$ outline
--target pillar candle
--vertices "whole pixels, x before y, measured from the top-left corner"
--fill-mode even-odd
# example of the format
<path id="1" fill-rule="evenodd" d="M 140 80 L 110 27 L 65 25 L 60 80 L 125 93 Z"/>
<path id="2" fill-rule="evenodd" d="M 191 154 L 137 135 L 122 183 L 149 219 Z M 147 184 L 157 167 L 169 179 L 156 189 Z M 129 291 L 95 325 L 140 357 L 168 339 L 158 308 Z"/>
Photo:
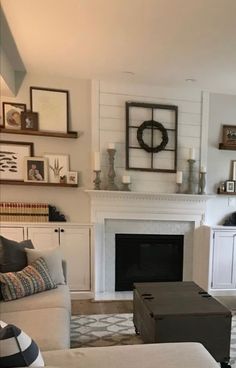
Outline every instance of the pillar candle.
<path id="1" fill-rule="evenodd" d="M 201 166 L 201 173 L 206 173 L 206 166 Z"/>
<path id="2" fill-rule="evenodd" d="M 127 184 L 131 183 L 131 179 L 130 176 L 126 175 L 123 175 L 122 178 L 122 183 Z"/>
<path id="3" fill-rule="evenodd" d="M 94 152 L 94 171 L 100 171 L 101 167 L 100 160 L 100 152 Z"/>
<path id="4" fill-rule="evenodd" d="M 194 160 L 195 160 L 195 149 L 194 148 L 190 148 L 189 153 L 189 159 Z"/>
<path id="5" fill-rule="evenodd" d="M 108 143 L 108 149 L 115 149 L 115 144 L 113 143 Z"/>
<path id="6" fill-rule="evenodd" d="M 182 184 L 183 179 L 183 175 L 182 171 L 177 171 L 176 176 L 176 183 L 178 184 Z"/>

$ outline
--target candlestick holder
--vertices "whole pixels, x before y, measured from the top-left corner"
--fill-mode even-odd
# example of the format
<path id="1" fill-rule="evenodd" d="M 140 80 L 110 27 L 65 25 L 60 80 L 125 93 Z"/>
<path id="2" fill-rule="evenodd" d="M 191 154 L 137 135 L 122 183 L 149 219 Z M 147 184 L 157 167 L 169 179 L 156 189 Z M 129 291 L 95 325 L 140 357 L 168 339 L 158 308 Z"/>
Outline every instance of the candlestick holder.
<path id="1" fill-rule="evenodd" d="M 188 185 L 188 189 L 187 193 L 190 194 L 195 194 L 194 185 L 194 181 L 193 168 L 196 161 L 192 159 L 190 159 L 188 160 L 189 166 L 189 172 Z"/>
<path id="2" fill-rule="evenodd" d="M 179 194 L 181 193 L 182 183 L 175 183 L 177 184 L 177 188 L 176 193 Z"/>
<path id="3" fill-rule="evenodd" d="M 205 172 L 201 172 L 200 174 L 199 189 L 199 194 L 204 195 L 202 194 L 206 194 L 205 188 L 206 186 L 206 174 Z"/>
<path id="4" fill-rule="evenodd" d="M 100 186 L 101 182 L 100 177 L 101 170 L 94 170 L 95 176 L 95 178 L 93 182 L 94 184 L 94 188 L 95 190 L 99 190 L 101 189 Z"/>
<path id="5" fill-rule="evenodd" d="M 130 183 L 122 183 L 122 187 L 121 190 L 124 191 L 131 191 L 130 186 L 129 188 Z"/>
<path id="6" fill-rule="evenodd" d="M 107 190 L 118 190 L 118 188 L 115 183 L 114 181 L 116 174 L 114 168 L 114 162 L 116 150 L 114 149 L 109 149 L 109 148 L 107 149 L 109 161 L 108 182 Z"/>

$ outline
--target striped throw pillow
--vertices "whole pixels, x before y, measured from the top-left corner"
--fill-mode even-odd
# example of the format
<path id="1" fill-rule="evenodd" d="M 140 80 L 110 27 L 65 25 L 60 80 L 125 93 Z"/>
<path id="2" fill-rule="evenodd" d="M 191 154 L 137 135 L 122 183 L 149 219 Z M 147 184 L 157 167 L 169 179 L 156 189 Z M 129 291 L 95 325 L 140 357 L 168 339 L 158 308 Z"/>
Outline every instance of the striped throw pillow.
<path id="1" fill-rule="evenodd" d="M 49 273 L 47 265 L 44 259 L 41 257 L 20 271 L 16 272 L 0 273 L 0 279 L 1 291 L 4 301 L 8 301 L 20 298 L 27 296 L 47 290 L 52 289 L 57 287 L 54 282 L 53 282 Z"/>
<path id="2" fill-rule="evenodd" d="M 1 367 L 9 368 L 18 367 L 45 367 L 44 362 L 40 351 L 37 345 L 30 337 L 17 327 L 13 325 L 4 323 L 3 321 L 0 321 L 0 353 Z"/>

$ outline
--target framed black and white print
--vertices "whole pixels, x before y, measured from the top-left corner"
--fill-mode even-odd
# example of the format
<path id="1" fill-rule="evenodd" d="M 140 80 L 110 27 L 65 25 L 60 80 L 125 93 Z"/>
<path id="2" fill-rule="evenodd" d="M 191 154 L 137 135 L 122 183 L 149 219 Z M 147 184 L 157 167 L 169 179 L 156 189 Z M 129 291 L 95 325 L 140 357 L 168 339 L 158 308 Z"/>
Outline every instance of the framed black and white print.
<path id="1" fill-rule="evenodd" d="M 24 181 L 24 158 L 27 156 L 33 156 L 34 152 L 33 151 L 33 143 L 29 142 L 4 141 L 3 141 L 3 139 L 0 143 L 0 178 L 1 182 L 8 181 Z"/>
<path id="2" fill-rule="evenodd" d="M 226 183 L 226 192 L 231 193 L 235 192 L 235 182 L 230 180 L 227 180 Z"/>
<path id="3" fill-rule="evenodd" d="M 25 157 L 24 160 L 24 181 L 29 182 L 42 182 L 46 183 L 48 180 L 48 163 L 46 158 L 40 157 Z"/>
<path id="4" fill-rule="evenodd" d="M 26 104 L 20 103 L 3 102 L 2 104 L 3 110 L 3 124 L 4 128 L 9 129 L 16 130 L 20 130 L 21 128 L 21 114 L 22 112 L 26 112 Z"/>

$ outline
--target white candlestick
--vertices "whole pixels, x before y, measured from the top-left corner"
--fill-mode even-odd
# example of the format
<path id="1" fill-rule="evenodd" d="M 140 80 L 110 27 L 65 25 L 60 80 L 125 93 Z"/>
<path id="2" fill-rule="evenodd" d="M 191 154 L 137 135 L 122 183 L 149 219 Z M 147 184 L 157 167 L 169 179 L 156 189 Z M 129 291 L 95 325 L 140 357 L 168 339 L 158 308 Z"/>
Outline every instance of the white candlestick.
<path id="1" fill-rule="evenodd" d="M 206 173 L 206 166 L 201 166 L 201 173 Z"/>
<path id="2" fill-rule="evenodd" d="M 94 171 L 100 171 L 101 167 L 100 160 L 100 152 L 94 152 Z"/>
<path id="3" fill-rule="evenodd" d="M 191 160 L 195 160 L 195 149 L 194 148 L 190 148 L 189 153 L 189 159 Z"/>
<path id="4" fill-rule="evenodd" d="M 126 184 L 130 184 L 131 183 L 131 179 L 130 176 L 126 175 L 123 175 L 122 178 L 122 183 Z"/>
<path id="5" fill-rule="evenodd" d="M 183 178 L 183 172 L 181 171 L 177 171 L 176 176 L 176 183 L 178 184 L 182 184 Z"/>
<path id="6" fill-rule="evenodd" d="M 113 143 L 109 143 L 108 145 L 108 149 L 115 149 L 115 144 Z"/>

